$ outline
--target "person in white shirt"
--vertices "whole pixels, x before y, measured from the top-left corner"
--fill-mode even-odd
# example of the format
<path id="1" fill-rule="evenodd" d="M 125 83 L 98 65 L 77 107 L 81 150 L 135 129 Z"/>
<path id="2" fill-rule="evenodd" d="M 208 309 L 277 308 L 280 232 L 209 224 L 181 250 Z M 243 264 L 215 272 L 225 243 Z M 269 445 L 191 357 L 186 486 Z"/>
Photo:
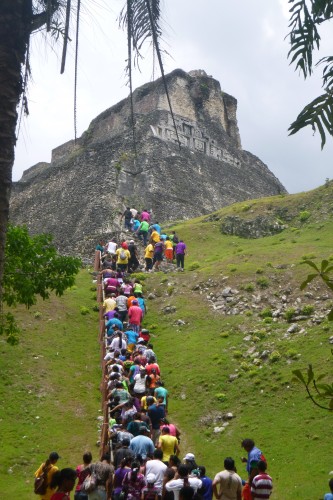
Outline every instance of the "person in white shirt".
<path id="1" fill-rule="evenodd" d="M 155 486 L 162 494 L 162 488 L 164 476 L 165 470 L 166 472 L 167 467 L 162 461 L 163 452 L 159 449 L 155 449 L 153 457 L 155 457 L 151 460 L 148 460 L 145 465 L 145 477 L 147 478 L 148 474 L 153 473 L 156 477 Z"/>
<path id="2" fill-rule="evenodd" d="M 195 494 L 202 486 L 202 481 L 196 477 L 188 477 L 188 470 L 187 465 L 181 464 L 178 469 L 179 478 L 171 480 L 166 483 L 165 487 L 167 491 L 172 491 L 174 494 L 174 500 L 179 500 L 179 493 L 181 489 L 185 486 L 189 486 L 193 489 Z"/>

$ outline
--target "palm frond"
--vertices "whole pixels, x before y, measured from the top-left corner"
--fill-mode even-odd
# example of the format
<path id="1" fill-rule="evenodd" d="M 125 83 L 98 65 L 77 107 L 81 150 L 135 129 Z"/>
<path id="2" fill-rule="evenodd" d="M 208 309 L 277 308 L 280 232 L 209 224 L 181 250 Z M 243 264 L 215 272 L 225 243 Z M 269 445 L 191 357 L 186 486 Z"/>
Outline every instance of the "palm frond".
<path id="1" fill-rule="evenodd" d="M 317 63 L 316 66 L 318 66 L 324 64 L 323 73 L 322 80 L 323 78 L 323 86 L 327 91 L 333 89 L 333 56 L 322 57 Z"/>
<path id="2" fill-rule="evenodd" d="M 291 47 L 288 53 L 288 58 L 290 58 L 290 64 L 296 63 L 295 69 L 299 69 L 303 74 L 304 78 L 312 74 L 313 63 L 312 54 L 315 48 L 319 49 L 320 40 L 320 36 L 317 28 L 318 20 L 309 9 L 307 4 L 307 0 L 289 0 L 289 4 L 293 4 L 289 11 L 291 15 L 289 25 L 290 29 L 289 38 Z"/>
<path id="3" fill-rule="evenodd" d="M 326 131 L 333 137 L 333 97 L 332 93 L 328 91 L 315 99 L 305 107 L 294 122 L 290 126 L 288 130 L 290 135 L 293 135 L 306 126 L 310 126 L 314 132 L 319 131 L 321 138 L 321 148 L 323 148 L 326 142 Z"/>

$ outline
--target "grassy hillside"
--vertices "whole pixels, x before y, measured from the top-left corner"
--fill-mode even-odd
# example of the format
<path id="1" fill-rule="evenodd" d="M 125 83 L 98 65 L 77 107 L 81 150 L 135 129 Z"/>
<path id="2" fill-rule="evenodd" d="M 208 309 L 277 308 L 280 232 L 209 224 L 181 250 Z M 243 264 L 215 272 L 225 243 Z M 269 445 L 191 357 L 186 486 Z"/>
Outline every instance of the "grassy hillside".
<path id="1" fill-rule="evenodd" d="M 230 455 L 236 459 L 238 471 L 244 475 L 244 465 L 239 461 L 244 452 L 240 446 L 242 438 L 251 437 L 264 452 L 275 484 L 274 499 L 317 499 L 323 496 L 332 467 L 331 448 L 329 438 L 333 415 L 313 406 L 306 398 L 304 390 L 292 381 L 292 369 L 305 368 L 311 362 L 319 373 L 332 374 L 332 360 L 329 341 L 333 328 L 325 319 L 325 314 L 331 305 L 331 298 L 319 281 L 315 281 L 306 292 L 299 291 L 299 286 L 311 269 L 301 263 L 303 259 L 310 257 L 317 261 L 332 256 L 333 205 L 332 185 L 308 193 L 253 201 L 246 204 L 237 204 L 217 212 L 211 217 L 202 217 L 174 227 L 189 247 L 185 273 L 163 274 L 154 275 L 149 281 L 149 288 L 154 290 L 158 298 L 149 302 L 149 324 L 157 325 L 155 342 L 166 384 L 172 393 L 170 411 L 186 435 L 186 444 L 181 443 L 182 452 L 193 451 L 212 475 L 222 468 L 224 458 Z M 289 227 L 278 235 L 252 240 L 222 235 L 220 229 L 222 219 L 231 213 L 248 219 L 282 209 Z M 237 305 L 241 314 L 224 314 L 214 311 L 212 297 L 217 296 L 226 286 L 239 290 Z M 296 322 L 299 332 L 286 334 L 291 325 L 284 316 L 292 310 L 312 311 L 309 318 Z M 231 411 L 235 416 L 222 433 L 214 433 L 214 427 L 221 427 L 220 416 Z M 275 320 L 259 317 L 263 311 L 275 311 L 281 304 L 284 308 L 280 317 Z M 162 313 L 165 305 L 176 306 L 176 312 L 169 314 Z M 265 351 L 269 352 L 267 360 L 259 356 Z M 177 325 L 179 319 L 185 321 L 186 325 Z M 249 307 L 242 311 L 242 302 Z"/>
<path id="2" fill-rule="evenodd" d="M 318 281 L 303 293 L 298 286 L 308 273 L 308 268 L 300 263 L 306 256 L 318 260 L 332 255 L 333 211 L 333 188 L 329 185 L 308 193 L 257 200 L 231 206 L 217 212 L 211 217 L 202 217 L 173 227 L 189 247 L 185 273 L 152 273 L 145 282 L 146 290 L 155 293 L 156 299 L 148 301 L 146 325 L 152 328 L 154 348 L 158 355 L 166 386 L 170 391 L 170 419 L 181 427 L 181 453 L 194 452 L 199 463 L 206 465 L 210 477 L 222 469 L 224 457 L 235 457 L 239 473 L 244 477 L 244 465 L 239 461 L 244 452 L 239 445 L 243 438 L 252 437 L 265 454 L 274 483 L 273 500 L 314 500 L 322 497 L 327 488 L 328 473 L 332 470 L 331 447 L 329 439 L 333 415 L 316 408 L 308 401 L 302 388 L 291 381 L 293 368 L 306 368 L 311 361 L 317 371 L 331 375 L 332 367 L 329 339 L 333 332 L 324 315 L 331 305 L 331 297 Z M 100 399 L 98 388 L 100 379 L 97 337 L 97 314 L 80 315 L 80 306 L 94 306 L 90 275 L 83 270 L 74 289 L 68 291 L 63 299 L 55 298 L 46 303 L 40 303 L 31 311 L 19 310 L 16 315 L 25 328 L 18 348 L 1 344 L 1 392 L 2 460 L 0 466 L 0 488 L 9 498 L 32 499 L 32 472 L 53 448 L 62 455 L 61 466 L 79 464 L 84 448 L 90 448 L 96 457 L 97 421 Z M 288 227 L 278 235 L 252 240 L 221 234 L 221 223 L 224 217 L 234 214 L 247 220 L 268 213 Z M 235 415 L 220 433 L 213 430 L 222 427 L 222 415 L 229 412 Z M 216 305 L 225 302 L 220 293 L 231 287 L 226 311 Z M 306 318 L 296 321 L 295 333 L 286 333 L 293 323 L 292 312 Z M 169 304 L 177 310 L 167 314 L 162 311 Z M 280 311 L 275 319 L 269 315 Z"/>
<path id="3" fill-rule="evenodd" d="M 30 310 L 22 308 L 16 311 L 17 320 L 23 329 L 19 346 L 10 347 L 2 339 L 0 354 L 1 380 L 0 384 L 1 404 L 0 415 L 1 435 L 0 490 L 7 498 L 27 500 L 37 497 L 33 493 L 33 473 L 52 450 L 58 451 L 62 458 L 59 462 L 60 467 L 75 466 L 80 463 L 84 451 L 89 448 L 96 459 L 98 453 L 97 440 L 97 418 L 100 408 L 100 395 L 99 388 L 100 378 L 98 345 L 96 341 L 98 330 L 98 315 L 91 310 L 93 305 L 90 275 L 85 271 L 79 275 L 76 286 L 66 292 L 63 298 L 54 297 L 49 301 L 41 302 Z M 80 307 L 88 307 L 92 313 L 85 315 L 80 313 Z"/>

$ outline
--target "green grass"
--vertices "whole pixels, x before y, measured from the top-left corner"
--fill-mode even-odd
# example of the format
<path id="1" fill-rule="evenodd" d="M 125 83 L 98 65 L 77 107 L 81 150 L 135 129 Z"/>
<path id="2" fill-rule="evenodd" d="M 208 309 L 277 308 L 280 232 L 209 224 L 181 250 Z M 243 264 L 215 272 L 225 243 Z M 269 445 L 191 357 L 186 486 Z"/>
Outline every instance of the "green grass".
<path id="1" fill-rule="evenodd" d="M 58 451 L 62 458 L 59 462 L 60 467 L 75 466 L 82 461 L 82 454 L 87 449 L 91 450 L 95 459 L 99 453 L 96 444 L 98 437 L 96 420 L 100 409 L 100 394 L 99 390 L 100 376 L 99 349 L 97 341 L 98 325 L 98 315 L 94 312 L 88 315 L 80 315 L 80 307 L 92 308 L 89 287 L 91 280 L 86 270 L 82 271 L 77 279 L 77 287 L 66 292 L 63 298 L 52 297 L 50 301 L 40 302 L 30 310 L 19 308 L 15 314 L 22 329 L 19 346 L 11 347 L 2 340 L 0 351 L 1 381 L 0 389 L 1 405 L 0 413 L 1 437 L 0 490 L 6 493 L 7 498 L 27 500 L 37 497 L 33 493 L 33 473 L 52 450 Z M 41 312 L 41 315 L 36 318 L 36 312 Z"/>

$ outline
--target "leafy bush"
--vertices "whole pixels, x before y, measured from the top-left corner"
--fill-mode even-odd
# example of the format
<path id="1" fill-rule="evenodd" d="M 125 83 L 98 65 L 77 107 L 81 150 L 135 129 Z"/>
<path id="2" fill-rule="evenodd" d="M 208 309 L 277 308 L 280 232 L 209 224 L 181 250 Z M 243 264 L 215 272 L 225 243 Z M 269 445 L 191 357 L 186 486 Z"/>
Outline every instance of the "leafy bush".
<path id="1" fill-rule="evenodd" d="M 270 284 L 269 280 L 265 277 L 261 277 L 256 280 L 257 285 L 261 288 L 263 289 L 268 288 Z"/>
<path id="2" fill-rule="evenodd" d="M 274 351 L 270 354 L 269 359 L 272 362 L 276 362 L 280 360 L 281 358 L 281 353 L 280 355 L 279 351 L 276 350 Z"/>
<path id="3" fill-rule="evenodd" d="M 271 324 L 273 322 L 273 318 L 269 317 L 267 317 L 263 319 L 263 322 L 266 324 Z"/>
<path id="4" fill-rule="evenodd" d="M 298 359 L 298 352 L 294 349 L 290 349 L 286 352 L 286 356 L 291 359 Z"/>
<path id="5" fill-rule="evenodd" d="M 315 308 L 313 305 L 308 304 L 304 306 L 303 307 L 301 311 L 302 314 L 305 315 L 309 316 L 314 312 Z"/>
<path id="6" fill-rule="evenodd" d="M 42 313 L 38 311 L 37 310 L 34 314 L 34 318 L 37 319 L 41 318 L 42 317 Z"/>
<path id="7" fill-rule="evenodd" d="M 255 287 L 256 286 L 252 283 L 247 283 L 249 284 L 244 285 L 244 290 L 248 292 L 250 292 L 254 291 Z"/>
<path id="8" fill-rule="evenodd" d="M 233 265 L 229 265 L 228 268 L 229 272 L 233 272 L 237 271 L 237 267 Z"/>
<path id="9" fill-rule="evenodd" d="M 221 332 L 220 335 L 221 338 L 228 338 L 229 337 L 229 333 L 227 332 Z"/>
<path id="10" fill-rule="evenodd" d="M 265 318 L 269 318 L 267 317 L 271 318 L 272 316 L 272 312 L 271 308 L 267 307 L 268 308 L 263 309 L 259 314 L 260 317 Z"/>
<path id="11" fill-rule="evenodd" d="M 243 355 L 242 351 L 237 350 L 233 352 L 233 357 L 236 359 L 240 359 L 244 356 Z"/>
<path id="12" fill-rule="evenodd" d="M 306 221 L 307 220 L 308 220 L 311 215 L 311 213 L 307 211 L 301 211 L 299 214 L 299 220 L 302 222 Z"/>
<path id="13" fill-rule="evenodd" d="M 303 261 L 304 260 L 310 260 L 316 258 L 316 255 L 312 253 L 308 254 L 305 254 L 301 257 Z"/>
<path id="14" fill-rule="evenodd" d="M 85 315 L 90 314 L 90 310 L 86 307 L 85 306 L 81 306 L 80 309 L 80 311 L 81 315 Z"/>
<path id="15" fill-rule="evenodd" d="M 147 278 L 147 274 L 142 273 L 138 272 L 140 273 L 134 273 L 131 275 L 131 279 L 132 278 L 139 281 L 145 281 Z"/>
<path id="16" fill-rule="evenodd" d="M 291 322 L 294 316 L 296 311 L 295 312 L 295 308 L 288 308 L 285 312 L 284 314 L 285 318 L 287 321 L 287 322 Z"/>
<path id="17" fill-rule="evenodd" d="M 264 272 L 265 271 L 261 268 L 257 268 L 256 273 L 257 274 L 263 274 Z"/>
<path id="18" fill-rule="evenodd" d="M 193 271 L 199 268 L 200 266 L 199 262 L 196 261 L 194 262 L 188 266 L 188 269 L 189 271 Z"/>
<path id="19" fill-rule="evenodd" d="M 222 393 L 217 394 L 215 395 L 216 399 L 218 399 L 219 402 L 224 402 L 226 399 L 226 394 Z"/>
<path id="20" fill-rule="evenodd" d="M 167 293 L 170 297 L 173 293 L 175 288 L 173 287 L 175 286 L 169 285 L 167 288 Z"/>
<path id="21" fill-rule="evenodd" d="M 246 204 L 242 206 L 241 209 L 242 212 L 246 212 L 250 210 L 251 209 L 251 205 L 247 204 Z"/>

